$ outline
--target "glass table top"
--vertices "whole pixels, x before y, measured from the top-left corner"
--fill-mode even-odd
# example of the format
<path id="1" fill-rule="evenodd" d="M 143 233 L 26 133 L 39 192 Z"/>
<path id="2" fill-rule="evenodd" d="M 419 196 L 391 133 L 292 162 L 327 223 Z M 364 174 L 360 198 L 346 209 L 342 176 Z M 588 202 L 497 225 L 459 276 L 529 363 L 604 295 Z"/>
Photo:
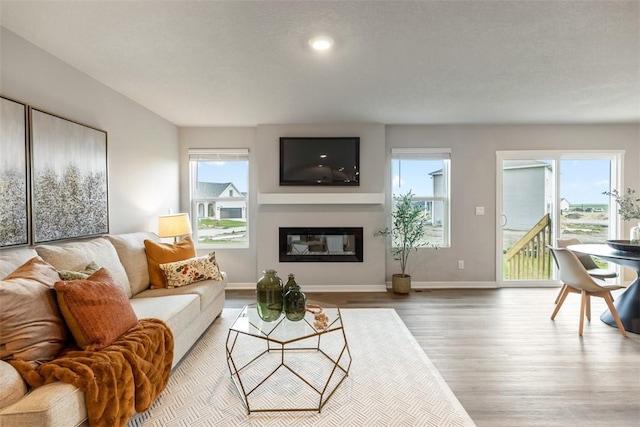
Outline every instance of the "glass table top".
<path id="1" fill-rule="evenodd" d="M 322 307 L 324 313 L 328 318 L 327 327 L 323 329 L 315 326 L 316 321 L 315 314 L 307 311 L 304 318 L 298 321 L 289 321 L 283 312 L 277 320 L 269 322 L 264 321 L 259 317 L 256 304 L 252 304 L 245 306 L 230 328 L 231 331 L 266 339 L 273 342 L 284 343 L 295 341 L 337 330 L 342 328 L 342 322 L 339 308 L 330 304 L 308 301 L 307 307 L 315 305 Z"/>

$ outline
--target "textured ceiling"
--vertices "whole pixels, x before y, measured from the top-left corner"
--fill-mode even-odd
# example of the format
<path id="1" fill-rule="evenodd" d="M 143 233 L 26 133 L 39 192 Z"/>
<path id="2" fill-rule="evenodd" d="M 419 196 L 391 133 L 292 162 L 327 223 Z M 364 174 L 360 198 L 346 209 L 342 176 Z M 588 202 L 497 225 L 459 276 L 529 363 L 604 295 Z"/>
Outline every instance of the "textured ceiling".
<path id="1" fill-rule="evenodd" d="M 179 126 L 241 126 L 272 123 L 374 122 L 394 124 L 473 123 L 615 123 L 640 121 L 640 2 L 636 1 L 473 1 L 260 1 L 1 1 L 1 25 Z M 335 49 L 325 55 L 309 51 L 306 40 L 321 32 L 335 38 Z"/>

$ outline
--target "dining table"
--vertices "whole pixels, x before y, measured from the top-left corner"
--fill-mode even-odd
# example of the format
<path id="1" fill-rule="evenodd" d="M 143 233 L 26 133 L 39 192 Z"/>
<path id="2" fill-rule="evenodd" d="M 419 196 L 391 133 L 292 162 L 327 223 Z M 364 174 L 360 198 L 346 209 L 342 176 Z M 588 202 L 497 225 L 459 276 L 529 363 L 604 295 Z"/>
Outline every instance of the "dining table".
<path id="1" fill-rule="evenodd" d="M 615 249 L 607 244 L 577 244 L 566 247 L 571 251 L 597 257 L 603 260 L 618 264 L 632 269 L 636 274 L 634 281 L 622 292 L 615 298 L 614 305 L 625 328 L 629 332 L 640 334 L 640 251 L 622 250 Z M 617 327 L 609 308 L 599 317 L 603 322 L 613 327 Z"/>

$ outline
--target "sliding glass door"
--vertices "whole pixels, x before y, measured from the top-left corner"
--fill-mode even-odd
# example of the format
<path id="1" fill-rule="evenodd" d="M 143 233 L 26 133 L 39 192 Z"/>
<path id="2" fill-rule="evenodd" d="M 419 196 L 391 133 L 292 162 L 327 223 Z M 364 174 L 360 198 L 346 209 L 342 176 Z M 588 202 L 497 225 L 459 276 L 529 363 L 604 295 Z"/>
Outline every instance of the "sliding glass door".
<path id="1" fill-rule="evenodd" d="M 555 244 L 556 240 L 574 238 L 583 243 L 600 243 L 616 235 L 617 215 L 608 197 L 602 194 L 612 188 L 620 188 L 620 168 L 622 153 L 616 152 L 505 151 L 497 153 L 497 216 L 497 281 L 504 285 L 550 285 L 555 283 L 555 267 L 546 246 Z"/>

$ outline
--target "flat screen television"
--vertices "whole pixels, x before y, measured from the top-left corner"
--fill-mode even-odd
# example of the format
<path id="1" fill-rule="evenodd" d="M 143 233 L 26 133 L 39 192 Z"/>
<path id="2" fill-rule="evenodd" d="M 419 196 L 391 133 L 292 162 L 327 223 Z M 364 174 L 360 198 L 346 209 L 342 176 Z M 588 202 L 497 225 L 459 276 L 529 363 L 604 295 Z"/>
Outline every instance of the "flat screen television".
<path id="1" fill-rule="evenodd" d="M 359 171 L 359 137 L 280 137 L 280 186 L 356 186 L 360 186 Z"/>

